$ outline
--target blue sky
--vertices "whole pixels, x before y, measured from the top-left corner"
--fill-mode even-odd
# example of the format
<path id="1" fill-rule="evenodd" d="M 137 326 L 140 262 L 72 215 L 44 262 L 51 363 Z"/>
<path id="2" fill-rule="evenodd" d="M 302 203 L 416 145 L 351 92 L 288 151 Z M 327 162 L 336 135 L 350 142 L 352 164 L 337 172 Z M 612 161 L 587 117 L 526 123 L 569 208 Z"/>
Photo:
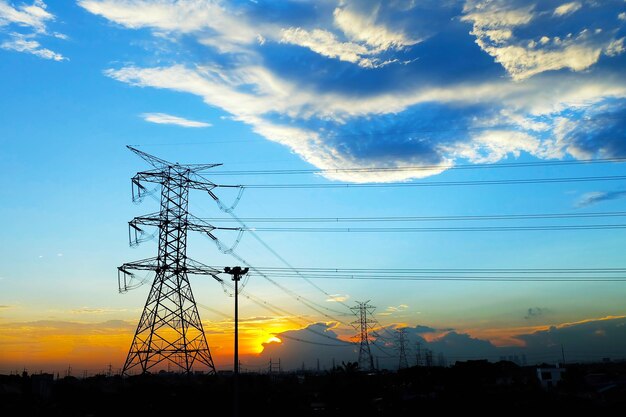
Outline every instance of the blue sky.
<path id="1" fill-rule="evenodd" d="M 512 169 L 450 170 L 455 165 L 626 157 L 626 1 L 600 1 L 336 1 L 82 0 L 65 2 L 0 0 L 0 160 L 3 164 L 0 246 L 8 261 L 0 265 L 0 319 L 5 325 L 55 320 L 65 323 L 122 320 L 132 326 L 146 297 L 146 286 L 123 296 L 116 293 L 115 268 L 126 261 L 154 256 L 154 241 L 134 249 L 127 248 L 126 221 L 156 209 L 154 200 L 137 207 L 130 200 L 130 177 L 146 165 L 124 147 L 129 144 L 168 160 L 192 163 L 223 162 L 225 170 L 437 166 L 436 170 L 330 173 L 315 176 L 209 177 L 223 183 L 456 181 L 565 176 L 623 175 L 621 163 Z M 361 267 L 375 268 L 622 267 L 624 238 L 620 230 L 504 233 L 302 234 L 263 233 L 262 238 L 294 266 Z M 351 301 L 371 299 L 385 324 L 449 328 L 503 344 L 501 334 L 525 334 L 532 327 L 625 315 L 623 283 L 378 283 L 323 280 L 318 285 Z M 296 217 L 413 216 L 623 211 L 624 181 L 509 186 L 356 189 L 246 190 L 236 212 L 243 217 Z M 249 282 L 249 291 L 306 317 L 306 322 L 327 320 L 260 279 Z M 215 282 L 197 278 L 193 286 L 199 297 L 219 311 L 230 312 L 232 301 Z M 202 237 L 191 237 L 190 252 L 196 259 L 215 266 L 235 262 Z M 256 266 L 281 265 L 278 260 L 246 233 L 237 251 Z M 207 195 L 193 193 L 191 210 L 202 218 L 222 215 Z M 306 282 L 283 279 L 286 286 L 322 304 L 333 305 Z M 530 307 L 550 313 L 527 319 Z M 235 199 L 231 191 L 219 191 L 226 202 Z M 235 241 L 233 233 L 219 232 L 225 242 Z M 268 314 L 250 303 L 250 315 Z M 208 320 L 221 320 L 208 311 L 200 312 Z"/>

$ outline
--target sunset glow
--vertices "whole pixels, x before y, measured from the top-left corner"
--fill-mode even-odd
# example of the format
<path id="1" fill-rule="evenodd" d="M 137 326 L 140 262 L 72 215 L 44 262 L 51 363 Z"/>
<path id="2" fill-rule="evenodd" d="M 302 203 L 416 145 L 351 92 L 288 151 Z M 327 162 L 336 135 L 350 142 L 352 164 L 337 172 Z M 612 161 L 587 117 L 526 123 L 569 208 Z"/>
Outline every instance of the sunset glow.
<path id="1" fill-rule="evenodd" d="M 98 373 L 107 368 L 122 369 L 128 356 L 145 371 L 145 354 L 184 356 L 182 371 L 190 372 L 189 351 L 218 371 L 233 371 L 235 314 L 237 310 L 241 366 L 269 373 L 278 360 L 282 369 L 326 371 L 356 361 L 367 345 L 382 369 L 397 370 L 401 344 L 416 365 L 419 353 L 430 351 L 443 365 L 470 359 L 524 358 L 528 365 L 570 360 L 584 362 L 622 357 L 626 351 L 626 175 L 626 1 L 504 0 L 412 1 L 350 0 L 72 0 L 0 0 L 0 191 L 0 254 L 0 374 L 23 369 Z"/>

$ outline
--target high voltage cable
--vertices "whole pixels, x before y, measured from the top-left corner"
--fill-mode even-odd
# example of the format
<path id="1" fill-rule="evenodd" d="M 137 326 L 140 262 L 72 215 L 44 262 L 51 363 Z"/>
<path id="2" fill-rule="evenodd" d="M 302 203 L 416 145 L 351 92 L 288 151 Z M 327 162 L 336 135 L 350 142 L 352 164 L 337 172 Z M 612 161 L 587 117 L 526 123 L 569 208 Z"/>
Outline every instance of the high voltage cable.
<path id="1" fill-rule="evenodd" d="M 622 277 L 518 277 L 496 276 L 378 276 L 356 275 L 307 275 L 311 279 L 353 280 L 388 281 L 470 281 L 495 282 L 626 282 L 626 276 Z M 286 278 L 296 278 L 296 276 L 282 275 L 274 275 Z"/>
<path id="2" fill-rule="evenodd" d="M 319 304 L 286 288 L 261 272 L 258 271 L 241 256 L 234 252 L 233 248 L 232 248 L 224 252 L 235 258 L 267 280 L 306 306 L 320 314 L 334 321 L 347 325 L 345 322 L 327 314 L 320 310 L 320 308 L 340 314 L 344 314 L 344 313 Z M 231 210 L 225 207 L 215 195 L 215 200 L 220 208 L 224 211 L 234 216 Z M 205 235 L 205 237 L 210 239 L 220 247 L 222 245 L 219 239 L 214 238 L 212 239 Z M 211 227 L 213 227 L 201 219 L 196 219 Z M 271 250 L 271 248 L 266 244 L 264 245 Z M 261 241 L 261 239 L 257 236 L 257 240 Z M 314 307 L 314 305 L 318 306 L 319 308 Z"/>
<path id="3" fill-rule="evenodd" d="M 430 216 L 386 216 L 378 217 L 374 216 L 368 217 L 276 217 L 272 218 L 268 217 L 257 217 L 239 218 L 244 222 L 267 223 L 329 223 L 352 222 L 401 222 L 457 221 L 509 220 L 559 219 L 582 218 L 626 217 L 626 211 L 619 211 L 617 212 L 564 213 L 515 214 L 470 215 Z M 203 218 L 203 220 L 211 222 L 233 222 L 236 220 L 225 218 Z"/>
<path id="4" fill-rule="evenodd" d="M 384 228 L 380 227 L 360 228 L 356 227 L 350 228 L 332 228 L 320 227 L 316 228 L 308 227 L 257 227 L 245 229 L 241 227 L 239 230 L 247 231 L 266 232 L 309 233 L 401 233 L 434 232 L 500 232 L 523 231 L 555 231 L 578 230 L 601 230 L 626 229 L 626 224 L 594 224 L 592 225 L 555 225 L 533 226 L 488 226 L 466 227 L 418 227 Z"/>
<path id="5" fill-rule="evenodd" d="M 615 273 L 626 272 L 626 267 L 592 268 L 338 268 L 316 267 L 300 267 L 296 270 L 303 272 L 303 271 L 342 272 L 359 272 L 386 272 L 394 274 L 403 273 L 414 273 L 419 272 L 438 273 L 442 272 L 449 273 L 471 273 L 475 272 L 488 273 L 500 273 L 504 272 L 511 273 L 609 273 Z M 278 272 L 291 270 L 286 268 L 276 267 L 256 267 L 260 270 Z"/>
<path id="6" fill-rule="evenodd" d="M 256 240 L 271 253 L 285 265 L 292 270 L 295 271 L 292 265 L 266 242 L 251 230 L 250 233 L 253 237 Z M 242 228 L 246 228 L 248 226 L 235 214 L 234 214 L 232 209 L 224 205 L 218 197 L 212 194 L 212 196 L 220 209 L 224 212 L 228 214 L 231 218 L 242 226 Z M 328 297 L 334 298 L 332 295 L 313 282 L 305 278 L 304 278 L 308 283 Z M 321 307 L 329 311 L 333 311 L 339 314 L 346 314 L 324 306 Z M 338 302 L 348 309 L 351 308 L 342 301 Z M 229 253 L 234 256 L 232 249 Z M 267 277 L 264 277 L 272 282 L 272 280 Z M 248 264 L 253 270 L 255 268 Z M 280 285 L 274 282 L 274 285 Z"/>
<path id="7" fill-rule="evenodd" d="M 212 171 L 210 175 L 225 175 L 229 176 L 248 175 L 294 175 L 324 173 L 324 174 L 339 173 L 357 173 L 390 172 L 419 171 L 438 170 L 444 169 L 449 170 L 506 168 L 519 168 L 545 166 L 554 166 L 592 164 L 601 164 L 625 162 L 626 158 L 604 158 L 602 159 L 568 160 L 564 161 L 541 161 L 529 162 L 497 163 L 487 164 L 483 163 L 473 164 L 461 164 L 448 167 L 440 165 L 425 165 L 390 167 L 368 167 L 334 168 L 326 169 L 322 168 L 304 169 L 262 170 L 243 170 L 221 171 Z"/>
<path id="8" fill-rule="evenodd" d="M 612 175 L 610 176 L 559 177 L 553 178 L 506 179 L 498 180 L 478 180 L 458 181 L 406 182 L 360 183 L 307 183 L 285 184 L 247 184 L 231 185 L 227 187 L 239 187 L 251 189 L 301 189 L 324 188 L 377 188 L 400 187 L 430 187 L 453 186 L 470 186 L 503 185 L 538 184 L 553 183 L 587 182 L 608 181 L 626 180 L 626 176 L 622 175 Z"/>
<path id="9" fill-rule="evenodd" d="M 269 311 L 282 317 L 286 320 L 291 322 L 299 326 L 303 326 L 302 322 L 304 322 L 309 324 L 316 324 L 318 323 L 305 318 L 300 315 L 295 314 L 288 311 L 256 296 L 247 291 L 240 290 L 239 294 L 261 307 Z M 311 329 L 306 325 L 303 329 L 315 334 L 329 339 L 347 344 L 352 344 L 351 342 L 347 342 L 340 339 L 336 339 L 324 334 Z M 233 292 L 235 288 L 233 284 L 227 281 L 221 280 L 222 285 L 229 287 Z M 302 321 L 301 323 L 291 317 L 297 317 Z"/>
<path id="10" fill-rule="evenodd" d="M 228 319 L 232 318 L 232 316 L 223 312 L 220 311 L 212 308 L 196 301 L 196 304 L 200 307 L 208 311 L 214 312 L 213 313 Z"/>
<path id="11" fill-rule="evenodd" d="M 340 314 L 346 314 L 319 304 L 305 297 L 300 295 L 277 282 L 262 272 L 257 269 L 243 258 L 232 250 L 227 253 L 229 254 L 241 262 L 269 282 L 308 307 L 324 316 L 340 323 L 347 325 L 345 322 L 327 314 L 320 310 L 319 308 Z M 320 307 L 318 308 L 313 306 L 313 305 Z M 314 284 L 318 289 L 319 287 Z"/>
<path id="12" fill-rule="evenodd" d="M 261 276 L 268 281 L 296 299 L 296 300 L 325 317 L 329 318 L 334 321 L 347 325 L 345 322 L 330 315 L 322 311 L 318 308 L 310 304 L 318 304 L 304 297 L 299 295 L 293 291 L 285 287 L 266 275 L 262 272 L 258 271 L 250 264 L 234 252 L 231 252 L 231 255 L 247 266 L 253 271 L 256 271 L 259 276 Z M 327 307 L 319 306 L 325 309 L 329 309 Z"/>

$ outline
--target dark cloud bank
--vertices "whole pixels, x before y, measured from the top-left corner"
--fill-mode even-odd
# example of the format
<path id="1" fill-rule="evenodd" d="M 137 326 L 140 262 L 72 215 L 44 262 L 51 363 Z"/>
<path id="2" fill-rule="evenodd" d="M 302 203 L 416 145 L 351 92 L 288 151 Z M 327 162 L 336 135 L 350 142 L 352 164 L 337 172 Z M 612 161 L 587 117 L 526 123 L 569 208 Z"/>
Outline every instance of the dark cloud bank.
<path id="1" fill-rule="evenodd" d="M 521 347 L 497 347 L 489 341 L 471 337 L 467 334 L 448 329 L 440 336 L 427 341 L 425 335 L 442 334 L 440 330 L 421 325 L 405 328 L 408 341 L 407 358 L 410 367 L 416 364 L 417 344 L 421 345 L 422 360 L 427 349 L 433 352 L 433 364 L 438 366 L 443 358 L 447 365 L 461 360 L 486 359 L 497 361 L 503 358 L 516 360 L 521 364 L 551 363 L 560 362 L 562 355 L 561 346 L 563 346 L 566 362 L 602 360 L 607 357 L 615 359 L 626 357 L 626 318 L 618 317 L 592 320 L 558 326 L 528 334 L 522 334 L 514 337 L 526 345 Z M 300 330 L 288 331 L 277 335 L 283 342 L 265 344 L 259 359 L 266 361 L 280 359 L 283 369 L 298 369 L 303 366 L 307 369 L 316 369 L 319 359 L 320 369 L 330 369 L 333 363 L 339 365 L 343 362 L 356 361 L 358 356 L 358 347 L 342 343 L 329 325 L 322 323 L 317 323 Z M 381 368 L 397 369 L 399 362 L 398 353 L 394 346 L 394 328 L 379 330 L 380 335 L 371 347 L 372 355 L 376 357 Z"/>

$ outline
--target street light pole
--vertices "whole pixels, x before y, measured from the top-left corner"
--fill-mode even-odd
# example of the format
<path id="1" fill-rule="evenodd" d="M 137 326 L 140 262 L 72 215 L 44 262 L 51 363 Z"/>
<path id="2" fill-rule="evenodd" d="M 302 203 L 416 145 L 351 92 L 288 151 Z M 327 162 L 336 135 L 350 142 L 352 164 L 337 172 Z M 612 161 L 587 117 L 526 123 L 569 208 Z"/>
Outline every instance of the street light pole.
<path id="1" fill-rule="evenodd" d="M 239 373 L 238 344 L 238 283 L 243 275 L 248 274 L 249 268 L 243 268 L 236 266 L 232 268 L 228 267 L 224 267 L 224 272 L 230 274 L 235 284 L 235 323 L 234 346 L 234 416 L 238 417 L 239 390 L 239 385 L 238 381 Z"/>

